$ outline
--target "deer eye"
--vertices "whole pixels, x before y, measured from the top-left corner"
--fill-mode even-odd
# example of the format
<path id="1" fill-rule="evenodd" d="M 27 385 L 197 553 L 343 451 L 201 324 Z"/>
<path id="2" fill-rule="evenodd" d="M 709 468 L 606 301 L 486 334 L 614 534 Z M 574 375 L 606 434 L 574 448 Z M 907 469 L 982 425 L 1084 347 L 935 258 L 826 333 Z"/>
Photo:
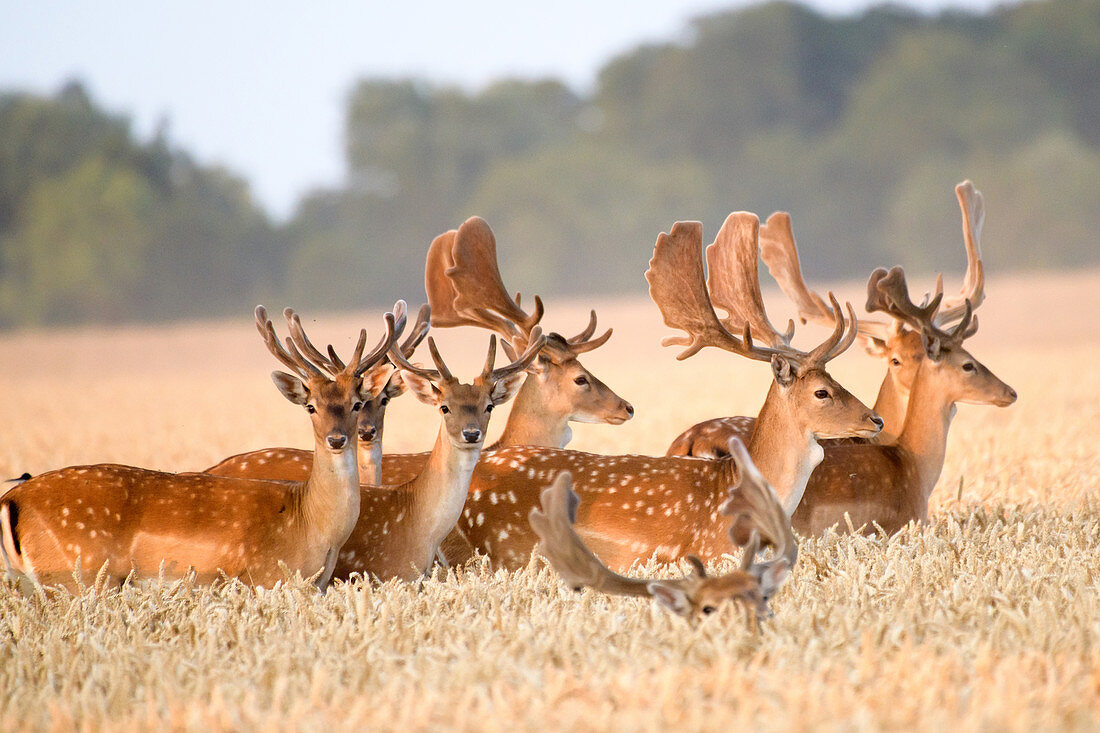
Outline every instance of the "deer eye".
<path id="1" fill-rule="evenodd" d="M 389 398 L 385 396 L 383 396 L 380 400 L 379 402 L 380 406 L 385 406 L 389 403 Z"/>
<path id="2" fill-rule="evenodd" d="M 819 389 L 814 392 L 814 396 L 818 399 L 826 399 L 830 396 L 828 391 L 824 389 Z"/>
<path id="3" fill-rule="evenodd" d="M 715 606 L 707 605 L 702 608 L 702 612 L 706 615 L 710 615 L 717 610 Z"/>
<path id="4" fill-rule="evenodd" d="M 356 412 L 360 411 L 363 406 L 363 404 L 364 403 L 356 401 L 352 406 L 352 412 Z"/>
<path id="5" fill-rule="evenodd" d="M 494 407 L 493 403 L 489 403 L 486 407 L 486 411 L 487 413 L 491 413 Z"/>
<path id="6" fill-rule="evenodd" d="M 450 411 L 448 406 L 446 405 L 440 405 L 440 410 L 442 414 L 449 414 Z"/>
<path id="7" fill-rule="evenodd" d="M 971 372 L 975 371 L 975 365 L 971 362 L 967 362 L 962 365 L 962 370 L 966 372 Z"/>
<path id="8" fill-rule="evenodd" d="M 315 414 L 316 412 L 316 408 L 315 406 L 311 404 L 307 404 L 306 407 L 308 413 L 311 414 Z"/>
<path id="9" fill-rule="evenodd" d="M 895 366 L 899 366 L 901 362 L 900 361 L 900 360 L 895 357 L 890 360 L 891 365 Z"/>
<path id="10" fill-rule="evenodd" d="M 588 377 L 582 375 L 575 378 L 574 381 L 575 384 L 583 386 L 589 383 Z"/>

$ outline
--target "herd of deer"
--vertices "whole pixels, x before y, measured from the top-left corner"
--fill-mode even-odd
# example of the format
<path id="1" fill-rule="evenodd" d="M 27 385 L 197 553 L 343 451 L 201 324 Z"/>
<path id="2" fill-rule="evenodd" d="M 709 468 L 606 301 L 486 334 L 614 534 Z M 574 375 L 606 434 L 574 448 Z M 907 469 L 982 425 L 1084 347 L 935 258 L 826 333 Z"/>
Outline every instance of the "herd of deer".
<path id="1" fill-rule="evenodd" d="M 480 552 L 505 569 L 526 565 L 536 544 L 569 586 L 650 597 L 679 614 L 711 613 L 722 600 L 740 600 L 762 613 L 797 559 L 796 531 L 810 536 L 836 526 L 893 532 L 910 522 L 926 520 L 929 496 L 942 470 L 948 430 L 957 402 L 1009 405 L 1017 395 L 962 347 L 978 326 L 973 312 L 985 298 L 979 241 L 984 215 L 982 196 L 968 180 L 956 187 L 969 266 L 960 296 L 944 299 L 942 279 L 920 305 L 913 303 L 901 268 L 871 273 L 866 308 L 886 318 L 858 320 L 851 306 L 820 298 L 803 281 L 789 215 L 776 212 L 762 225 L 753 213 L 731 213 L 704 255 L 699 222 L 679 222 L 659 236 L 645 277 L 666 324 L 687 334 L 665 340 L 686 347 L 679 360 L 710 346 L 771 364 L 773 382 L 757 417 L 725 417 L 698 424 L 674 439 L 666 456 L 602 455 L 567 450 L 571 421 L 622 424 L 634 409 L 580 364 L 580 356 L 607 343 L 611 330 L 595 338 L 596 316 L 572 339 L 541 331 L 542 300 L 526 312 L 501 283 L 493 234 L 476 216 L 431 242 L 424 277 L 429 301 L 410 328 L 404 302 L 385 315 L 385 336 L 367 353 L 364 329 L 349 360 L 312 344 L 294 311 L 285 310 L 289 336 L 281 342 L 264 308 L 256 308 L 256 324 L 270 353 L 290 371 L 271 374 L 280 393 L 308 412 L 314 431 L 314 451 L 274 448 L 233 456 L 202 472 L 178 474 L 107 464 L 65 468 L 25 480 L 0 498 L 0 546 L 7 571 L 47 585 L 80 585 L 86 572 L 119 584 L 135 576 L 230 578 L 267 586 L 297 571 L 324 589 L 332 578 L 415 579 L 438 562 L 460 564 Z M 386 403 L 407 390 L 442 414 L 438 437 L 429 453 L 394 455 L 381 450 Z M 409 363 L 430 327 L 473 326 L 491 331 L 484 370 L 469 384 L 452 375 L 432 338 L 426 340 L 434 369 Z M 869 409 L 828 374 L 825 366 L 860 338 L 888 365 L 874 408 Z M 762 258 L 803 321 L 828 325 L 831 335 L 809 352 L 793 348 L 794 322 L 779 332 L 765 314 L 759 283 L 758 261 Z M 663 561 L 688 560 L 692 571 L 682 579 L 638 580 L 611 571 L 655 557 Z M 708 577 L 703 563 L 730 551 L 732 545 L 745 548 L 738 571 Z M 483 450 L 490 412 L 515 397 L 501 440 Z M 509 363 L 496 367 L 497 337 Z M 770 560 L 756 560 L 770 546 Z"/>

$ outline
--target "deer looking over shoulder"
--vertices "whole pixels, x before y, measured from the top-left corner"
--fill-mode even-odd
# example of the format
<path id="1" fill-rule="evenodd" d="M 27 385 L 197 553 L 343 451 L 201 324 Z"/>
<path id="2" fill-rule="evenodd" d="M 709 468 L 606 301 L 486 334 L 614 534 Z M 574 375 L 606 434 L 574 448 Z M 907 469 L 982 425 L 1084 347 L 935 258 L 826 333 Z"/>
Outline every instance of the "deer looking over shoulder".
<path id="1" fill-rule="evenodd" d="M 884 420 L 883 432 L 869 441 L 881 444 L 891 444 L 896 441 L 905 417 L 912 383 L 924 354 L 919 331 L 906 327 L 904 322 L 891 318 L 882 321 L 862 317 L 857 325 L 869 353 L 887 361 L 887 370 L 873 408 Z M 760 229 L 760 254 L 784 294 L 797 306 L 802 323 L 812 321 L 829 327 L 832 323 L 831 312 L 821 297 L 807 286 L 803 278 L 789 214 L 776 211 Z M 985 214 L 983 197 L 968 180 L 956 185 L 955 191 L 962 214 L 963 239 L 967 257 L 967 269 L 961 294 L 950 300 L 945 299 L 936 317 L 936 325 L 945 328 L 959 321 L 962 315 L 964 302 L 968 300 L 975 311 L 984 299 L 984 276 L 980 248 L 980 236 Z M 746 415 L 711 419 L 692 426 L 673 441 L 666 454 L 713 458 L 722 456 L 730 436 L 748 440 L 756 420 Z M 936 286 L 942 290 L 942 279 Z"/>
<path id="2" fill-rule="evenodd" d="M 770 364 L 774 378 L 747 451 L 775 488 L 785 509 L 792 513 L 802 496 L 807 478 L 820 459 L 819 438 L 875 435 L 882 425 L 877 416 L 826 373 L 825 364 L 854 343 L 855 327 L 847 324 L 834 298 L 835 328 L 829 338 L 808 353 L 790 346 L 791 330 L 782 335 L 769 326 L 760 297 L 756 261 L 758 220 L 749 213 L 732 214 L 707 252 L 711 265 L 710 293 L 703 272 L 701 224 L 679 222 L 658 238 L 648 274 L 651 295 L 670 326 L 686 331 L 684 359 L 709 345 Z M 737 470 L 732 459 L 709 461 L 675 457 L 607 456 L 565 450 L 522 446 L 502 449 L 485 458 L 475 472 L 470 494 L 457 528 L 474 547 L 505 568 L 525 564 L 536 541 L 526 521 L 526 514 L 538 502 L 538 490 L 564 470 L 570 472 L 582 501 L 576 530 L 612 569 L 657 555 L 661 560 L 675 560 L 692 550 L 706 560 L 729 549 L 717 528 L 718 511 L 730 485 L 738 483 Z M 717 317 L 712 302 L 731 314 L 724 325 Z M 761 347 L 752 340 L 757 334 L 771 345 Z"/>
<path id="3" fill-rule="evenodd" d="M 153 577 L 163 570 L 171 578 L 194 572 L 201 581 L 211 581 L 223 573 L 251 584 L 270 585 L 294 571 L 311 578 L 323 589 L 328 583 L 340 547 L 349 535 L 359 513 L 359 486 L 356 456 L 356 418 L 364 400 L 371 395 L 361 376 L 384 357 L 396 334 L 393 314 L 386 314 L 387 334 L 370 354 L 363 356 L 367 332 L 362 331 L 352 360 L 340 371 L 304 357 L 304 333 L 294 327 L 283 349 L 263 308 L 256 308 L 256 323 L 270 352 L 295 373 L 273 372 L 272 377 L 283 396 L 309 412 L 315 440 L 313 467 L 306 482 L 239 479 L 198 474 L 174 474 L 111 464 L 72 467 L 42 474 L 12 489 L 0 501 L 0 546 L 7 568 L 46 584 L 75 585 L 74 569 L 80 567 L 86 580 L 104 568 L 110 582 L 120 583 L 132 573 Z M 288 308 L 287 321 L 297 318 Z"/>
<path id="4" fill-rule="evenodd" d="M 719 576 L 707 576 L 703 561 L 694 555 L 686 555 L 693 571 L 683 578 L 658 580 L 627 577 L 613 572 L 594 555 L 574 529 L 580 499 L 572 490 L 572 476 L 567 472 L 560 474 L 553 484 L 541 492 L 540 506 L 529 511 L 529 524 L 540 539 L 539 549 L 568 586 L 579 592 L 585 586 L 610 595 L 653 597 L 668 610 L 685 617 L 714 613 L 723 602 L 734 601 L 748 605 L 760 618 L 769 615 L 768 602 L 786 579 L 797 558 L 797 544 L 788 519 L 774 492 L 753 464 L 740 440 L 732 438 L 728 451 L 736 465 L 740 483 L 729 487 L 728 496 L 717 513 L 734 518 L 727 532 L 734 545 L 744 548 L 741 566 L 736 572 Z M 772 561 L 753 564 L 761 541 L 776 548 Z"/>
<path id="5" fill-rule="evenodd" d="M 950 332 L 936 326 L 942 295 L 938 292 L 931 302 L 921 308 L 910 300 L 902 268 L 896 267 L 888 272 L 881 269 L 873 272 L 868 285 L 868 310 L 879 310 L 903 321 L 921 334 L 924 354 L 914 379 L 904 423 L 896 444 L 888 446 L 868 444 L 837 445 L 828 452 L 827 459 L 817 470 L 792 520 L 802 534 L 819 534 L 834 525 L 846 526 L 845 513 L 854 526 L 872 530 L 875 524 L 891 534 L 910 521 L 926 521 L 929 497 L 942 471 L 948 430 L 958 402 L 1007 406 L 1016 401 L 1017 393 L 963 348 L 963 342 L 978 330 L 967 301 L 961 320 Z"/>

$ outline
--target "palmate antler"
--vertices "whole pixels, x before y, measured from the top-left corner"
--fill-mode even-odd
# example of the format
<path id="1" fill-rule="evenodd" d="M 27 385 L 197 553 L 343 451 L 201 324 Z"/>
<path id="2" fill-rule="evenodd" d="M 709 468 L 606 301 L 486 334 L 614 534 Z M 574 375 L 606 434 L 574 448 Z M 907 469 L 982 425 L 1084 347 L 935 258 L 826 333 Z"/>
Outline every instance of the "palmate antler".
<path id="1" fill-rule="evenodd" d="M 925 343 L 927 353 L 935 358 L 944 346 L 960 344 L 975 333 L 978 327 L 977 317 L 973 315 L 969 300 L 964 300 L 962 313 L 956 325 L 949 331 L 943 330 L 938 324 L 938 316 L 943 296 L 941 290 L 929 302 L 920 306 L 912 303 L 902 267 L 894 267 L 888 271 L 882 268 L 876 269 L 868 280 L 868 299 L 866 307 L 868 311 L 881 311 L 919 331 Z"/>
<path id="2" fill-rule="evenodd" d="M 683 616 L 711 613 L 721 602 L 732 600 L 747 604 L 761 616 L 768 615 L 767 602 L 785 579 L 797 558 L 797 545 L 791 527 L 774 491 L 756 469 L 739 438 L 730 440 L 730 452 L 739 469 L 740 485 L 731 488 L 721 513 L 734 518 L 729 533 L 734 543 L 745 548 L 740 569 L 722 576 L 708 576 L 701 559 L 688 555 L 693 570 L 682 578 L 666 580 L 632 578 L 613 572 L 590 551 L 574 529 L 579 499 L 572 489 L 572 476 L 564 471 L 540 496 L 540 507 L 530 510 L 529 523 L 541 540 L 540 549 L 568 586 L 576 590 L 586 587 L 609 594 L 642 597 L 651 596 L 671 611 Z M 771 562 L 753 563 L 761 540 L 777 549 Z"/>
<path id="3" fill-rule="evenodd" d="M 517 350 L 525 350 L 532 332 L 545 313 L 540 296 L 534 296 L 534 312 L 528 313 L 520 307 L 521 298 L 518 293 L 513 301 L 504 285 L 498 266 L 495 238 L 488 224 L 479 217 L 471 217 L 458 229 L 441 235 L 434 240 L 429 250 L 425 272 L 426 288 L 433 311 L 432 324 L 438 327 L 473 326 L 488 329 L 498 334 Z M 596 328 L 596 314 L 592 310 L 589 325 L 572 339 L 548 333 L 544 354 L 561 361 L 595 349 L 607 342 L 612 333 L 611 328 L 597 338 L 592 338 Z"/>
<path id="4" fill-rule="evenodd" d="M 650 295 L 660 310 L 667 326 L 684 331 L 688 336 L 667 337 L 661 343 L 683 345 L 687 347 L 676 359 L 688 358 L 707 346 L 719 348 L 757 360 L 769 361 L 778 356 L 800 366 L 822 365 L 847 349 L 854 340 L 856 319 L 851 304 L 847 306 L 849 316 L 846 322 L 839 304 L 831 294 L 834 332 L 824 342 L 810 352 L 803 352 L 789 345 L 795 325 L 790 323 L 785 334 L 776 331 L 767 318 L 759 291 L 757 261 L 759 222 L 754 214 L 739 211 L 728 218 L 707 253 L 710 258 L 710 282 L 703 280 L 702 230 L 700 222 L 677 222 L 668 234 L 659 235 L 646 277 L 650 284 Z M 721 322 L 714 311 L 714 303 L 728 312 L 728 317 Z M 762 339 L 768 346 L 754 345 L 753 336 Z M 731 330 L 740 330 L 740 337 L 734 335 Z"/>

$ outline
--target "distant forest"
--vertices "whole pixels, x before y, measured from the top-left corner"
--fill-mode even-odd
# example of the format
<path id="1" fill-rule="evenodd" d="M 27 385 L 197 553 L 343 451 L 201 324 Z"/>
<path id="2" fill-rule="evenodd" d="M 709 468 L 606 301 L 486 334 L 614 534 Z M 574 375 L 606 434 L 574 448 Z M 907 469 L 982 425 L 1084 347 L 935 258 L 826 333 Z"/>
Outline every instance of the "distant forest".
<path id="1" fill-rule="evenodd" d="M 684 41 L 639 47 L 606 63 L 590 93 L 584 95 L 555 80 L 503 80 L 477 92 L 415 80 L 363 79 L 350 91 L 345 120 L 346 178 L 343 187 L 306 194 L 289 222 L 277 226 L 251 196 L 246 181 L 228 170 L 200 165 L 162 135 L 139 141 L 126 117 L 103 110 L 76 81 L 49 97 L 20 93 L 0 94 L 0 327 L 245 313 L 259 300 L 274 306 L 346 309 L 423 297 L 422 258 L 432 237 L 476 213 L 488 219 L 497 234 L 506 280 L 531 293 L 645 292 L 642 276 L 656 236 L 678 219 L 702 219 L 708 237 L 731 210 L 790 210 L 810 278 L 861 276 L 873 265 L 904 264 L 916 271 L 963 270 L 959 217 L 951 187 L 969 176 L 986 195 L 987 221 L 983 241 L 988 269 L 1065 268 L 1100 262 L 1100 0 L 1053 0 L 1002 7 L 980 15 L 952 12 L 928 16 L 890 5 L 838 18 L 785 2 L 699 18 Z"/>

